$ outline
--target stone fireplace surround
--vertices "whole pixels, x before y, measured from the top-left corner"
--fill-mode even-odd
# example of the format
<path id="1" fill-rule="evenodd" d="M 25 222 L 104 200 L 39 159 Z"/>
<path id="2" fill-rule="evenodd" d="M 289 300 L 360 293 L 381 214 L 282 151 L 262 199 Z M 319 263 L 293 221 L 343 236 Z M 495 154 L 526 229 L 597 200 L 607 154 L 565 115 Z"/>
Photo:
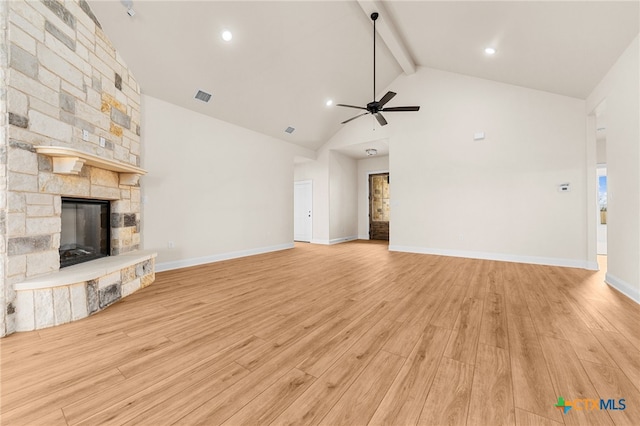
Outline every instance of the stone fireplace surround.
<path id="1" fill-rule="evenodd" d="M 3 261 L 0 265 L 0 337 L 19 331 L 33 330 L 73 321 L 98 311 L 153 281 L 155 253 L 139 251 L 141 241 L 139 176 L 145 173 L 141 168 L 140 86 L 108 38 L 86 0 L 14 0 L 0 3 L 0 92 L 6 94 L 0 103 L 0 191 L 0 253 Z M 111 201 L 111 256 L 60 270 L 59 254 L 61 223 L 61 200 L 63 196 Z"/>
<path id="2" fill-rule="evenodd" d="M 52 231 L 57 231 L 49 240 L 57 240 L 56 244 L 41 236 L 10 240 L 9 254 L 32 253 L 40 247 L 45 250 L 59 244 L 59 234 L 61 227 L 61 196 L 72 196 L 84 198 L 111 200 L 111 256 L 60 269 L 58 258 L 49 257 L 49 264 L 44 263 L 39 266 L 54 271 L 15 284 L 16 331 L 30 331 L 66 323 L 86 317 L 103 309 L 141 288 L 148 286 L 155 280 L 154 266 L 156 253 L 138 250 L 140 225 L 139 213 L 126 213 L 132 210 L 139 211 L 139 192 L 138 178 L 147 172 L 138 167 L 94 156 L 75 149 L 52 146 L 37 146 L 32 149 L 38 160 L 40 174 L 41 190 L 49 192 L 56 191 L 53 195 L 54 210 Z"/>
<path id="3" fill-rule="evenodd" d="M 154 265 L 156 253 L 148 251 L 136 251 L 129 253 L 99 259 L 68 267 L 57 272 L 25 281 L 15 285 L 16 297 L 15 301 L 16 311 L 16 331 L 30 331 L 62 324 L 84 318 L 101 310 L 141 288 L 148 286 L 155 280 Z"/>

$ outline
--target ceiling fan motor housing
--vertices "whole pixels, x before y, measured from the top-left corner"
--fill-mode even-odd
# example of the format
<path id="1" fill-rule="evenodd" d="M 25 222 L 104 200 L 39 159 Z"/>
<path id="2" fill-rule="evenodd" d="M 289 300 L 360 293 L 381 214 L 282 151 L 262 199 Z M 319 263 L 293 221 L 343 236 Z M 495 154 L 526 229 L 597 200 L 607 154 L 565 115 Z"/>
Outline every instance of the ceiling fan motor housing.
<path id="1" fill-rule="evenodd" d="M 368 103 L 366 107 L 367 110 L 372 113 L 376 113 L 380 111 L 381 107 L 379 102 L 375 101 Z"/>

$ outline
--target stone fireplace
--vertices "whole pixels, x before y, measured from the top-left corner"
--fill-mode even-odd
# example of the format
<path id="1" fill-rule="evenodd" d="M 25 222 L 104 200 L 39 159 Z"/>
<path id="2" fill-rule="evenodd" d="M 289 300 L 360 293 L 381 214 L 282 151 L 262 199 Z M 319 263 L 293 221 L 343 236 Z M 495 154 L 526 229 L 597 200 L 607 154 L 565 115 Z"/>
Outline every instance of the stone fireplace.
<path id="1" fill-rule="evenodd" d="M 110 255 L 110 202 L 105 200 L 86 199 L 62 197 L 61 210 L 61 232 L 59 254 L 61 268 L 105 257 Z"/>
<path id="2" fill-rule="evenodd" d="M 140 166 L 140 88 L 121 57 L 113 47 L 85 0 L 48 0 L 34 1 L 16 0 L 2 3 L 0 49 L 0 60 L 6 60 L 6 76 L 0 80 L 0 92 L 6 92 L 6 123 L 2 123 L 2 145 L 0 149 L 0 174 L 4 205 L 0 204 L 0 252 L 5 260 L 0 267 L 2 314 L 0 318 L 0 335 L 52 326 L 85 317 L 104 308 L 154 280 L 154 253 L 141 251 L 140 198 L 139 178 L 146 173 Z M 107 232 L 108 256 L 61 268 L 60 252 L 69 248 L 68 234 L 63 234 L 63 221 L 71 221 L 63 212 L 63 199 L 101 200 L 109 205 Z M 102 234 L 88 239 L 104 239 Z"/>
<path id="3" fill-rule="evenodd" d="M 12 191 L 16 196 L 24 196 L 26 211 L 35 210 L 40 214 L 31 220 L 26 214 L 26 221 L 38 232 L 34 235 L 8 238 L 9 263 L 20 262 L 24 279 L 14 283 L 15 331 L 26 331 L 48 327 L 83 318 L 107 307 L 120 299 L 153 282 L 155 253 L 140 251 L 140 190 L 136 178 L 145 173 L 143 169 L 114 160 L 101 158 L 72 148 L 41 145 L 32 147 L 22 146 L 16 148 L 33 157 L 32 163 L 37 166 L 38 192 Z M 77 222 L 77 205 L 98 207 L 97 216 L 93 221 L 103 222 L 107 230 L 109 250 L 104 256 L 62 268 L 60 253 L 71 246 L 63 232 L 63 222 Z M 81 247 L 92 239 L 103 245 L 105 235 L 97 235 L 82 242 Z M 74 206 L 75 214 L 65 215 L 64 206 L 68 203 Z M 80 227 L 86 227 L 87 223 L 83 220 Z M 66 223 L 76 228 L 78 223 Z M 99 227 L 97 232 L 105 232 Z"/>

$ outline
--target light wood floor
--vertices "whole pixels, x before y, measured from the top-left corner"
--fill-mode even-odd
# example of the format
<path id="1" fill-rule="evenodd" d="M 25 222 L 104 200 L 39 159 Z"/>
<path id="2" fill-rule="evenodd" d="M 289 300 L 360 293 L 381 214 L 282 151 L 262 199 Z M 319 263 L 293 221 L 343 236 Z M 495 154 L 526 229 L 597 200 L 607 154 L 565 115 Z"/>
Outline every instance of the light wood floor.
<path id="1" fill-rule="evenodd" d="M 71 324 L 34 332 L 15 334 L 1 340 L 1 424 L 143 424 L 302 424 L 351 425 L 380 424 L 479 425 L 640 424 L 640 307 L 603 284 L 603 274 L 582 270 L 388 252 L 384 243 L 354 242 L 332 246 L 300 244 L 291 250 L 158 274 L 156 282 L 99 314 Z M 568 400 L 580 398 L 627 400 L 625 411 L 571 411 L 564 416 L 554 405 L 559 395 Z"/>

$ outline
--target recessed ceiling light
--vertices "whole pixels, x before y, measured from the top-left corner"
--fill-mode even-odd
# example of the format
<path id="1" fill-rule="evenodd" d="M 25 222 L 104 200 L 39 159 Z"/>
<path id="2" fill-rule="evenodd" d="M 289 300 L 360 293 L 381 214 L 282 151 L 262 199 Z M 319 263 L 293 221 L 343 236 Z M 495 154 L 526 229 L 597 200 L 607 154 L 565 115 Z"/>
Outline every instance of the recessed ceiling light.
<path id="1" fill-rule="evenodd" d="M 490 55 L 494 55 L 496 53 L 496 49 L 492 47 L 488 47 L 484 49 L 485 54 Z"/>
<path id="2" fill-rule="evenodd" d="M 226 30 L 224 31 L 223 31 L 221 36 L 224 41 L 229 41 L 231 40 L 233 36 L 231 32 L 227 30 Z"/>
<path id="3" fill-rule="evenodd" d="M 330 99 L 326 101 L 326 106 L 328 106 L 328 107 L 332 105 L 333 103 L 334 102 Z"/>
<path id="4" fill-rule="evenodd" d="M 365 150 L 368 156 L 372 156 L 377 155 L 378 152 L 377 149 L 373 148 L 370 148 Z"/>

